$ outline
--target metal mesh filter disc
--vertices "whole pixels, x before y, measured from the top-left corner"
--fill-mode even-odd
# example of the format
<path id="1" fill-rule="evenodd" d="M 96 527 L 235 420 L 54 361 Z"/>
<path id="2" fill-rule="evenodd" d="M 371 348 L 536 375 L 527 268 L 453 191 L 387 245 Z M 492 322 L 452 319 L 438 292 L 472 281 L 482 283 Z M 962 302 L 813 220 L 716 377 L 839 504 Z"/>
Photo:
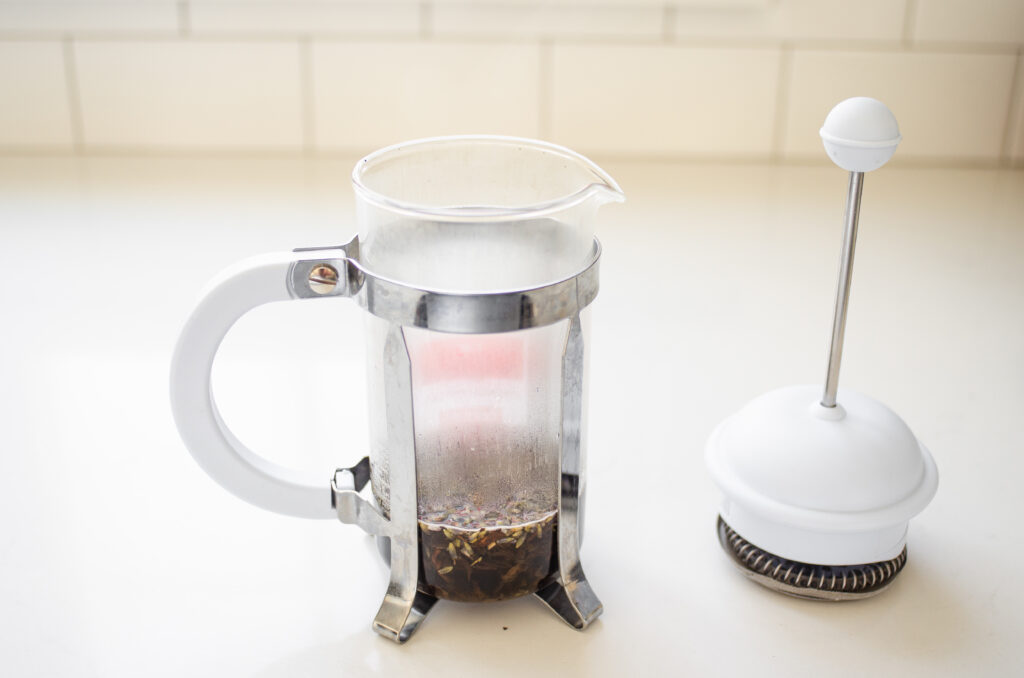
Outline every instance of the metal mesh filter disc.
<path id="1" fill-rule="evenodd" d="M 894 578 L 906 564 L 907 553 L 906 548 L 895 558 L 880 562 L 843 566 L 829 566 L 804 563 L 785 559 L 767 552 L 748 542 L 719 517 L 717 526 L 720 543 L 745 576 L 768 588 L 796 597 L 838 601 L 865 598 L 877 594 L 889 586 Z"/>

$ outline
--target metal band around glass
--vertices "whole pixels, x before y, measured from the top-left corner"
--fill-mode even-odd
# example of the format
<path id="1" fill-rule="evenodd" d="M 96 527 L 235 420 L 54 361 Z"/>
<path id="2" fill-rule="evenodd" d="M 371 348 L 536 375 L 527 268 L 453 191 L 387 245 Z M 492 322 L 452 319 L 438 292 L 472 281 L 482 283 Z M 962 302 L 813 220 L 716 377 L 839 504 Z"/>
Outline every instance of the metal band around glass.
<path id="1" fill-rule="evenodd" d="M 542 286 L 523 290 L 488 293 L 459 293 L 419 288 L 377 275 L 366 269 L 359 259 L 358 235 L 345 245 L 322 248 L 301 248 L 294 251 L 321 254 L 318 258 L 302 259 L 292 264 L 288 278 L 288 288 L 292 298 L 317 298 L 327 296 L 351 297 L 368 312 L 397 325 L 419 327 L 446 333 L 497 333 L 548 325 L 573 317 L 592 302 L 598 291 L 598 268 L 602 247 L 595 237 L 590 256 L 582 270 L 570 277 Z M 311 273 L 327 265 L 339 273 L 336 285 L 318 284 L 315 290 L 310 284 Z"/>

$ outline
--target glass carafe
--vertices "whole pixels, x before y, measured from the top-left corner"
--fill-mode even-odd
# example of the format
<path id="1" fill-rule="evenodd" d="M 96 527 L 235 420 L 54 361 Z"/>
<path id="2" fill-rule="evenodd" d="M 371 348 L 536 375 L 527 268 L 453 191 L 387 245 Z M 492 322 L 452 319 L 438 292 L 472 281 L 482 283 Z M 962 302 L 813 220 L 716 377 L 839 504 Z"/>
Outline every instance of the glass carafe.
<path id="1" fill-rule="evenodd" d="M 344 246 L 270 255 L 238 264 L 215 282 L 186 325 L 176 351 L 172 374 L 172 404 L 183 440 L 202 467 L 222 485 L 247 501 L 278 512 L 308 517 L 335 516 L 380 537 L 391 564 L 391 583 L 373 628 L 400 642 L 409 636 L 437 598 L 487 602 L 535 593 L 572 625 L 582 629 L 602 611 L 579 565 L 579 529 L 584 476 L 587 307 L 597 294 L 600 248 L 592 232 L 598 206 L 623 197 L 614 181 L 590 161 L 566 149 L 539 141 L 494 136 L 464 136 L 421 140 L 382 149 L 358 162 L 353 172 L 359 234 Z M 351 468 L 311 478 L 274 465 L 247 450 L 222 423 L 209 391 L 209 367 L 223 334 L 247 310 L 267 301 L 350 296 L 365 309 L 370 437 L 369 457 Z M 359 493 L 369 480 L 373 500 Z"/>

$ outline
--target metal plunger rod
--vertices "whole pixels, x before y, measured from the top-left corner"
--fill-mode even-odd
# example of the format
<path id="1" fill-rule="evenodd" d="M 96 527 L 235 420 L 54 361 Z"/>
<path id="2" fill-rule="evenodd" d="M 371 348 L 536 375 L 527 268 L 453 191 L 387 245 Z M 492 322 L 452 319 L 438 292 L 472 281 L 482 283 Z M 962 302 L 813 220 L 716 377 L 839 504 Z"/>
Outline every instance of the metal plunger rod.
<path id="1" fill-rule="evenodd" d="M 855 250 L 860 206 L 864 176 L 864 172 L 850 172 L 850 180 L 846 207 L 844 237 L 840 261 L 840 269 L 837 288 L 831 341 L 824 392 L 821 404 L 826 407 L 835 407 L 846 322 L 846 318 L 852 274 L 852 268 Z"/>

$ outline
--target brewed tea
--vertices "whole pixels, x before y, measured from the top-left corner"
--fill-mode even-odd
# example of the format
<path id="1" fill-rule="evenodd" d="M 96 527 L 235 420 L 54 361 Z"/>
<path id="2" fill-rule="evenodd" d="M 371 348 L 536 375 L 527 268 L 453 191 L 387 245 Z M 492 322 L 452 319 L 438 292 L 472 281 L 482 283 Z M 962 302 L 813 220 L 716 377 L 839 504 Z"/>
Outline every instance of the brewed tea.
<path id="1" fill-rule="evenodd" d="M 452 509 L 421 511 L 419 523 L 424 582 L 432 594 L 449 600 L 471 602 L 504 600 L 533 593 L 551 570 L 557 510 L 526 499 L 514 499 L 501 508 L 478 507 L 467 501 L 456 503 Z"/>

